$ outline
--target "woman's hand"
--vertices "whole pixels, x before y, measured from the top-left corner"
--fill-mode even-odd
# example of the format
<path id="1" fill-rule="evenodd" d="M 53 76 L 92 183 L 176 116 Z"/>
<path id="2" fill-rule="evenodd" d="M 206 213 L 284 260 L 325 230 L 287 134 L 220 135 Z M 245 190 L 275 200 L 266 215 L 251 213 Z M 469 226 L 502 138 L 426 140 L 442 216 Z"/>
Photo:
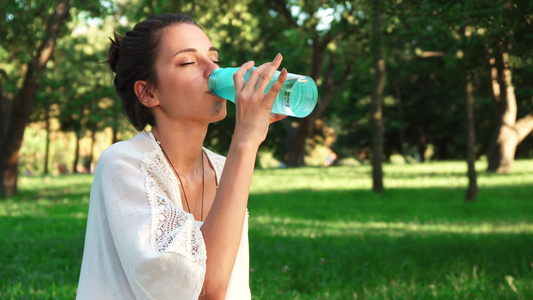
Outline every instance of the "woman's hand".
<path id="1" fill-rule="evenodd" d="M 236 123 L 234 135 L 234 141 L 249 143 L 259 146 L 265 140 L 268 130 L 268 125 L 287 117 L 283 115 L 270 114 L 276 97 L 286 79 L 287 73 L 285 68 L 281 71 L 280 76 L 265 95 L 265 90 L 275 72 L 279 67 L 282 61 L 282 55 L 278 54 L 272 62 L 263 64 L 252 71 L 247 81 L 244 80 L 244 75 L 253 68 L 255 62 L 251 61 L 243 64 L 238 71 L 234 74 L 234 78 L 236 93 L 235 101 L 236 105 Z"/>

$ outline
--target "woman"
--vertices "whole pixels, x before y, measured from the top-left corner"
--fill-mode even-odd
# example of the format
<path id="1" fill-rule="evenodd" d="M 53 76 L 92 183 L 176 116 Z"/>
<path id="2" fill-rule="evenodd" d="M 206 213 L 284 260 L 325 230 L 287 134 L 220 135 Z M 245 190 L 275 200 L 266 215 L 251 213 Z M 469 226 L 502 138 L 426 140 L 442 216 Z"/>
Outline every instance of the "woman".
<path id="1" fill-rule="evenodd" d="M 280 66 L 282 58 L 279 53 L 272 62 L 256 67 L 245 84 L 243 75 L 255 66 L 253 62 L 243 64 L 234 77 L 236 92 L 236 121 L 233 138 L 226 159 L 202 147 L 209 123 L 218 121 L 226 117 L 226 101 L 209 92 L 208 76 L 218 65 L 218 52 L 202 29 L 191 19 L 183 15 L 166 14 L 152 17 L 138 24 L 123 37 L 115 36 L 109 51 L 109 64 L 116 74 L 114 82 L 116 92 L 121 98 L 125 112 L 137 130 L 143 131 L 147 124 L 152 126 L 152 132 L 141 132 L 130 140 L 112 145 L 100 157 L 92 188 L 84 253 L 77 297 L 81 299 L 205 299 L 250 299 L 247 224 L 247 201 L 258 147 L 266 137 L 269 124 L 285 117 L 270 114 L 274 99 L 286 78 L 285 68 L 268 93 L 263 93 L 273 74 Z"/>

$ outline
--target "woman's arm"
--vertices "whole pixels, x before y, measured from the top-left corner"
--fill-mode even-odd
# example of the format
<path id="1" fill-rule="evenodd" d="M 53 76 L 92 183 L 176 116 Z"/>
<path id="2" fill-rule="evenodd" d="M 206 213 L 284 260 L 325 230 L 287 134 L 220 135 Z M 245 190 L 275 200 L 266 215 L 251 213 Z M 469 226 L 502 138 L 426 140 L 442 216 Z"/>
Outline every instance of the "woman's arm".
<path id="1" fill-rule="evenodd" d="M 245 73 L 253 67 L 253 62 L 246 63 L 236 72 L 234 78 L 236 89 L 236 124 L 233 138 L 231 143 L 215 200 L 207 217 L 201 229 L 207 250 L 207 266 L 204 284 L 205 292 L 201 299 L 224 299 L 237 254 L 241 238 L 251 182 L 257 153 L 259 146 L 264 140 L 268 131 L 268 125 L 285 117 L 270 114 L 275 99 L 286 77 L 286 70 L 282 71 L 278 79 L 266 95 L 264 92 L 274 73 L 280 66 L 283 57 L 279 54 L 271 63 L 264 64 L 252 71 L 247 82 L 243 82 Z"/>

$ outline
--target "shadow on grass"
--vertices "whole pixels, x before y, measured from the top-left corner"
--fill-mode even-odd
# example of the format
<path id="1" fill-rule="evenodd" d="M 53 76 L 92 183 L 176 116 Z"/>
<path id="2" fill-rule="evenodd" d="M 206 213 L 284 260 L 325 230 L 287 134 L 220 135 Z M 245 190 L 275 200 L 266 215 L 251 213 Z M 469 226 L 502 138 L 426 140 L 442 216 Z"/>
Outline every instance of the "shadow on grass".
<path id="1" fill-rule="evenodd" d="M 330 190 L 326 191 L 300 190 L 287 192 L 250 194 L 249 206 L 250 214 L 306 219 L 331 220 L 382 221 L 390 222 L 405 221 L 424 222 L 437 222 L 437 221 L 466 223 L 477 222 L 515 222 L 519 220 L 532 221 L 533 217 L 532 184 L 511 187 L 502 186 L 480 189 L 478 199 L 473 202 L 464 202 L 465 190 L 456 188 L 400 188 L 388 189 L 382 193 L 374 193 L 368 190 Z"/>
<path id="2" fill-rule="evenodd" d="M 322 192 L 305 190 L 279 193 L 251 195 L 249 203 L 250 219 L 251 276 L 252 292 L 260 299 L 352 299 L 356 297 L 367 299 L 399 298 L 403 299 L 418 298 L 458 299 L 469 298 L 492 299 L 533 299 L 533 203 L 530 199 L 533 192 L 533 187 L 525 185 L 517 188 L 496 187 L 481 190 L 479 199 L 473 203 L 464 203 L 464 190 L 436 188 L 412 189 L 389 189 L 382 195 L 363 190 L 334 191 Z"/>
<path id="3" fill-rule="evenodd" d="M 507 235 L 497 234 L 472 236 L 459 234 L 407 235 L 402 237 L 368 234 L 358 237 L 319 237 L 315 238 L 287 237 L 265 235 L 252 230 L 250 234 L 251 266 L 254 271 L 251 276 L 252 292 L 257 295 L 264 295 L 259 299 L 275 299 L 275 295 L 300 295 L 300 299 L 320 299 L 329 294 L 332 299 L 350 299 L 356 294 L 365 298 L 418 298 L 423 295 L 439 298 L 448 297 L 461 299 L 473 296 L 484 298 L 511 298 L 522 295 L 518 298 L 530 299 L 533 294 L 531 283 L 533 279 L 532 264 L 533 237 L 527 234 L 517 235 Z M 514 292 L 505 280 L 508 276 L 512 277 L 519 294 Z"/>
<path id="4" fill-rule="evenodd" d="M 67 198 L 77 198 L 89 195 L 90 191 L 86 189 L 86 185 L 82 184 L 66 187 L 51 187 L 39 189 L 24 190 L 20 191 L 17 195 L 11 198 L 18 201 L 25 201 L 29 202 L 39 200 L 45 198 L 49 200 L 57 200 Z"/>

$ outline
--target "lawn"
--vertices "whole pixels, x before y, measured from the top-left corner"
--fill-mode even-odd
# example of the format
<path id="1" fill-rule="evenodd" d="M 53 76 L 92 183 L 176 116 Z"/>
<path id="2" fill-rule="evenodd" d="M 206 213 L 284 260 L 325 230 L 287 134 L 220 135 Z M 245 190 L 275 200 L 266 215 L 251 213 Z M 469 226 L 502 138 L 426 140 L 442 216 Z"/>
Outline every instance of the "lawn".
<path id="1" fill-rule="evenodd" d="M 386 191 L 380 195 L 371 192 L 370 166 L 256 170 L 249 202 L 250 220 L 251 290 L 256 299 L 533 299 L 533 159 L 515 162 L 512 174 L 502 175 L 485 173 L 486 163 L 477 162 L 479 197 L 474 203 L 464 203 L 466 163 L 462 162 L 438 162 L 410 165 L 384 165 Z M 71 175 L 60 177 L 23 177 L 20 181 L 20 195 L 0 202 L 0 241 L 2 248 L 0 259 L 0 299 L 66 299 L 75 297 L 82 253 L 91 179 L 91 175 Z"/>

